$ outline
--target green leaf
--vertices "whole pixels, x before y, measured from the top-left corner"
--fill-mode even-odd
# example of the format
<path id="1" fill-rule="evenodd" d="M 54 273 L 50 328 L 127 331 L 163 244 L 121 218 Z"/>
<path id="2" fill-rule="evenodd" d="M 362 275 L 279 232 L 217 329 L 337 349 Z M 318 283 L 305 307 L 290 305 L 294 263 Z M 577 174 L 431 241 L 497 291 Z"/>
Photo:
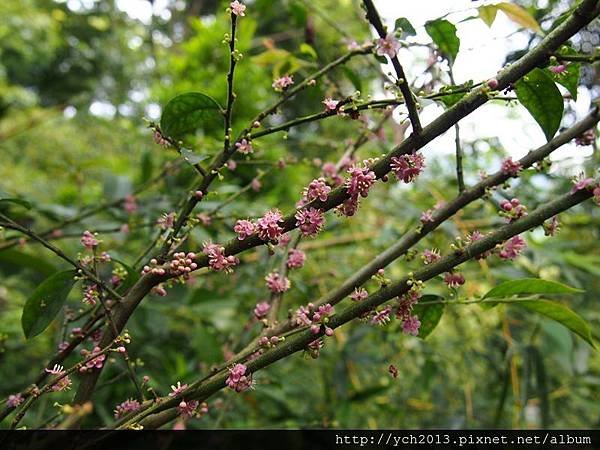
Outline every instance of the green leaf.
<path id="1" fill-rule="evenodd" d="M 557 302 L 546 300 L 512 300 L 506 299 L 501 301 L 511 305 L 518 306 L 537 313 L 549 318 L 561 324 L 580 337 L 587 342 L 590 346 L 595 347 L 589 324 L 575 312 L 562 304 Z"/>
<path id="2" fill-rule="evenodd" d="M 416 31 L 412 25 L 409 20 L 404 17 L 399 17 L 395 22 L 394 28 L 396 31 L 401 30 L 400 38 L 404 39 L 408 36 L 416 36 Z"/>
<path id="3" fill-rule="evenodd" d="M 360 77 L 353 71 L 347 67 L 342 65 L 342 69 L 346 76 L 350 81 L 353 85 L 356 90 L 361 91 L 362 91 L 362 83 Z"/>
<path id="4" fill-rule="evenodd" d="M 21 322 L 24 333 L 27 339 L 34 337 L 43 332 L 56 316 L 62 307 L 68 295 L 76 281 L 75 278 L 76 272 L 73 270 L 68 270 L 55 273 L 40 284 L 26 302 L 23 310 Z"/>
<path id="5" fill-rule="evenodd" d="M 142 155 L 140 165 L 140 180 L 139 178 L 140 183 L 144 183 L 148 181 L 151 177 L 154 169 L 154 165 L 152 159 L 152 152 L 146 150 Z"/>
<path id="6" fill-rule="evenodd" d="M 20 270 L 27 269 L 34 271 L 37 274 L 36 279 L 42 279 L 47 277 L 54 273 L 57 269 L 55 266 L 44 259 L 34 254 L 28 253 L 13 249 L 8 249 L 6 250 L 0 251 L 0 270 L 5 273 L 19 273 Z"/>
<path id="7" fill-rule="evenodd" d="M 25 200 L 18 198 L 0 198 L 0 203 L 11 203 L 19 205 L 24 207 L 27 209 L 31 209 L 32 206 L 31 203 Z"/>
<path id="8" fill-rule="evenodd" d="M 417 315 L 421 323 L 418 336 L 419 338 L 424 339 L 430 335 L 439 323 L 444 312 L 445 304 L 441 303 L 427 304 L 427 302 L 439 301 L 444 299 L 442 297 L 435 295 L 424 295 L 420 300 L 413 308 L 413 314 Z"/>
<path id="9" fill-rule="evenodd" d="M 374 54 L 375 58 L 378 60 L 380 64 L 388 64 L 388 61 L 386 57 L 382 55 L 380 55 Z"/>
<path id="10" fill-rule="evenodd" d="M 493 288 L 484 295 L 483 298 L 498 298 L 507 297 L 515 295 L 527 295 L 574 294 L 583 292 L 584 291 L 553 281 L 534 278 L 524 278 L 526 279 L 513 280 L 505 282 Z"/>
<path id="11" fill-rule="evenodd" d="M 301 54 L 305 54 L 309 56 L 312 60 L 317 60 L 317 54 L 314 48 L 310 45 L 306 43 L 301 43 L 299 49 Z"/>
<path id="12" fill-rule="evenodd" d="M 502 2 L 495 5 L 494 6 L 499 10 L 506 14 L 509 19 L 525 28 L 529 28 L 537 33 L 543 34 L 542 30 L 540 26 L 534 17 L 525 9 L 519 5 L 507 2 Z"/>
<path id="13" fill-rule="evenodd" d="M 559 127 L 562 118 L 564 106 L 562 95 L 560 93 L 554 82 L 543 70 L 536 68 L 527 75 L 518 81 L 515 85 L 515 89 L 518 99 L 541 127 L 548 141 L 552 139 Z"/>
<path id="14" fill-rule="evenodd" d="M 543 71 L 557 83 L 565 87 L 571 95 L 574 100 L 577 100 L 577 89 L 579 84 L 581 64 L 577 62 L 573 62 L 565 64 L 566 70 L 558 75 L 547 69 Z M 563 45 L 561 48 L 561 54 L 568 55 L 578 54 L 574 49 Z"/>
<path id="15" fill-rule="evenodd" d="M 198 92 L 188 92 L 175 97 L 168 102 L 163 111 L 160 122 L 161 131 L 167 136 L 175 138 L 179 138 L 187 134 L 195 132 L 199 128 L 207 129 L 211 127 L 222 126 L 223 119 L 221 113 L 221 107 L 213 98 Z"/>
<path id="16" fill-rule="evenodd" d="M 479 18 L 489 27 L 491 27 L 496 17 L 498 9 L 495 5 L 483 5 L 478 8 Z"/>
<path id="17" fill-rule="evenodd" d="M 460 46 L 460 41 L 457 35 L 457 29 L 452 23 L 444 19 L 437 19 L 437 20 L 426 22 L 425 27 L 426 31 L 440 51 L 445 57 L 449 59 L 450 63 L 453 63 L 458 53 Z"/>

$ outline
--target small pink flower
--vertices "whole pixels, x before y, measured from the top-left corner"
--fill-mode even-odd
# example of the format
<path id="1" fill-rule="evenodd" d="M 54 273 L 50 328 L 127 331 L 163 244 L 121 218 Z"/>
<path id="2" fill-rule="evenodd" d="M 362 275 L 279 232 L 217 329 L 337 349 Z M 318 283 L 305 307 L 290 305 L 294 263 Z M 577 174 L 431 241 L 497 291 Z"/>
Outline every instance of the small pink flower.
<path id="1" fill-rule="evenodd" d="M 218 271 L 222 271 L 229 273 L 233 271 L 232 267 L 239 264 L 239 259 L 233 255 L 225 256 L 224 252 L 225 248 L 217 244 L 208 243 L 204 243 L 203 247 L 203 251 L 208 257 L 209 265 L 213 270 Z"/>
<path id="2" fill-rule="evenodd" d="M 254 149 L 253 151 L 252 143 L 246 139 L 242 139 L 242 140 L 236 143 L 235 146 L 237 150 L 238 151 L 243 154 L 248 154 L 253 153 Z"/>
<path id="3" fill-rule="evenodd" d="M 184 276 L 182 277 L 187 278 L 192 271 L 196 270 L 198 266 L 195 261 L 196 257 L 196 254 L 192 252 L 184 253 L 186 252 L 178 252 L 174 253 L 172 258 L 168 265 L 170 273 L 176 277 Z M 163 268 L 155 268 L 150 271 L 159 275 L 163 275 Z"/>
<path id="4" fill-rule="evenodd" d="M 365 288 L 355 288 L 354 292 L 350 295 L 351 300 L 358 302 L 363 300 L 367 298 L 369 294 L 368 293 Z"/>
<path id="5" fill-rule="evenodd" d="M 125 197 L 125 198 L 123 202 L 123 209 L 129 214 L 131 214 L 137 211 L 137 205 L 135 197 L 130 194 Z"/>
<path id="6" fill-rule="evenodd" d="M 390 316 L 392 308 L 391 305 L 387 305 L 385 308 L 380 311 L 375 313 L 371 320 L 371 324 L 375 325 L 379 325 L 382 326 L 386 324 L 390 321 Z"/>
<path id="7" fill-rule="evenodd" d="M 23 401 L 24 400 L 20 392 L 16 394 L 13 394 L 8 396 L 7 402 L 7 406 L 14 408 L 18 407 Z"/>
<path id="8" fill-rule="evenodd" d="M 245 16 L 245 14 L 246 6 L 241 3 L 237 0 L 234 0 L 234 1 L 230 3 L 231 12 L 236 15 L 241 17 Z"/>
<path id="9" fill-rule="evenodd" d="M 259 320 L 265 317 L 268 313 L 270 309 L 270 305 L 266 302 L 257 303 L 253 311 L 255 316 Z"/>
<path id="10" fill-rule="evenodd" d="M 416 336 L 418 335 L 421 323 L 416 315 L 411 315 L 405 319 L 402 324 L 402 330 L 404 334 Z"/>
<path id="11" fill-rule="evenodd" d="M 179 415 L 183 417 L 189 417 L 193 416 L 195 411 L 199 404 L 200 403 L 196 400 L 192 400 L 188 401 L 182 400 L 179 404 L 177 408 Z"/>
<path id="12" fill-rule="evenodd" d="M 342 216 L 351 217 L 355 215 L 358 209 L 359 205 L 359 196 L 352 196 L 346 200 L 340 205 L 335 210 L 337 214 Z"/>
<path id="13" fill-rule="evenodd" d="M 294 77 L 289 75 L 285 75 L 275 80 L 272 84 L 273 89 L 280 92 L 283 91 L 290 86 L 294 84 L 293 78 Z"/>
<path id="14" fill-rule="evenodd" d="M 246 390 L 252 387 L 252 379 L 249 374 L 246 374 L 247 367 L 243 364 L 238 363 L 229 369 L 229 375 L 226 381 L 227 386 L 231 389 L 238 393 Z"/>
<path id="15" fill-rule="evenodd" d="M 89 305 L 92 306 L 96 305 L 100 295 L 96 284 L 90 284 L 86 289 L 84 293 L 84 296 L 83 301 Z"/>
<path id="16" fill-rule="evenodd" d="M 258 178 L 253 178 L 253 179 L 251 182 L 251 187 L 253 191 L 258 192 L 259 192 L 262 187 L 262 184 Z"/>
<path id="17" fill-rule="evenodd" d="M 361 167 L 357 165 L 353 165 L 348 170 L 350 177 L 346 182 L 347 193 L 352 197 L 357 196 L 367 197 L 369 189 L 375 184 L 376 174 L 367 167 Z"/>
<path id="18" fill-rule="evenodd" d="M 285 233 L 281 235 L 278 240 L 278 245 L 282 247 L 286 247 L 289 243 L 291 241 L 292 237 L 290 234 L 291 233 Z"/>
<path id="19" fill-rule="evenodd" d="M 435 249 L 425 249 L 423 252 L 422 257 L 424 264 L 432 264 L 438 261 L 441 257 L 439 250 Z"/>
<path id="20" fill-rule="evenodd" d="M 139 409 L 141 405 L 138 400 L 128 399 L 115 407 L 114 414 L 115 419 L 119 419 L 129 413 L 135 411 Z"/>
<path id="21" fill-rule="evenodd" d="M 283 232 L 283 228 L 278 224 L 283 221 L 283 216 L 278 209 L 268 211 L 262 218 L 258 219 L 256 226 L 259 238 L 265 241 L 276 241 Z"/>
<path id="22" fill-rule="evenodd" d="M 571 190 L 571 193 L 574 193 L 580 190 L 586 189 L 590 186 L 594 186 L 594 179 L 592 178 L 585 178 L 583 174 L 576 180 L 575 179 L 575 183 Z"/>
<path id="23" fill-rule="evenodd" d="M 174 212 L 170 212 L 169 214 L 165 213 L 158 219 L 156 223 L 161 229 L 166 230 L 172 228 L 174 225 L 176 217 L 176 213 Z"/>
<path id="24" fill-rule="evenodd" d="M 457 288 L 465 283 L 465 279 L 463 275 L 461 273 L 457 272 L 451 272 L 453 271 L 445 273 L 444 277 L 444 281 L 447 285 L 448 287 L 453 288 Z"/>
<path id="25" fill-rule="evenodd" d="M 495 90 L 498 88 L 499 84 L 498 80 L 495 78 L 491 78 L 493 79 L 488 80 L 487 85 L 489 87 L 494 90 Z"/>
<path id="26" fill-rule="evenodd" d="M 304 252 L 298 249 L 291 249 L 288 254 L 288 258 L 286 263 L 287 267 L 291 269 L 295 269 L 303 267 L 306 259 L 306 256 Z"/>
<path id="27" fill-rule="evenodd" d="M 327 185 L 326 180 L 322 177 L 312 180 L 309 184 L 303 191 L 303 195 L 306 201 L 310 202 L 316 199 L 318 199 L 323 202 L 327 201 L 328 196 L 331 191 L 331 187 Z"/>
<path id="28" fill-rule="evenodd" d="M 391 169 L 399 180 L 405 183 L 409 183 L 415 180 L 422 171 L 425 166 L 424 161 L 424 156 L 419 153 L 414 153 L 391 158 Z"/>
<path id="29" fill-rule="evenodd" d="M 557 216 L 555 216 L 551 218 L 549 222 L 544 222 L 543 226 L 544 230 L 546 236 L 554 236 L 559 229 L 559 221 Z"/>
<path id="30" fill-rule="evenodd" d="M 500 258 L 506 260 L 513 260 L 520 255 L 522 251 L 526 248 L 526 241 L 520 236 L 518 235 L 513 237 L 504 243 L 502 250 L 500 250 L 499 255 Z"/>
<path id="31" fill-rule="evenodd" d="M 376 40 L 377 45 L 376 54 L 380 56 L 386 55 L 391 58 L 394 58 L 397 54 L 401 47 L 400 43 L 395 37 L 393 33 L 388 33 L 385 38 L 380 38 Z"/>
<path id="32" fill-rule="evenodd" d="M 291 286 L 289 279 L 283 276 L 276 272 L 270 272 L 265 278 L 266 283 L 268 288 L 274 293 L 282 293 L 288 290 Z"/>
<path id="33" fill-rule="evenodd" d="M 173 391 L 168 394 L 170 397 L 174 397 L 182 393 L 188 387 L 187 383 L 182 385 L 180 381 L 178 381 L 176 385 L 171 385 L 171 390 Z"/>
<path id="34" fill-rule="evenodd" d="M 420 221 L 424 224 L 434 222 L 433 214 L 433 210 L 430 209 L 425 211 L 421 214 Z"/>
<path id="35" fill-rule="evenodd" d="M 305 236 L 315 236 L 323 228 L 325 221 L 323 213 L 319 210 L 314 208 L 309 208 L 307 209 L 303 209 L 297 212 L 295 216 L 296 220 L 296 224 L 299 228 L 302 235 Z"/>
<path id="36" fill-rule="evenodd" d="M 341 103 L 337 100 L 334 100 L 330 97 L 324 99 L 322 103 L 325 105 L 325 109 L 328 111 L 335 111 L 337 108 L 339 103 Z"/>
<path id="37" fill-rule="evenodd" d="M 234 231 L 238 234 L 238 240 L 243 240 L 255 233 L 256 227 L 254 223 L 248 220 L 237 220 L 237 221 L 234 227 Z"/>
<path id="38" fill-rule="evenodd" d="M 512 157 L 507 157 L 509 158 L 504 159 L 501 166 L 501 172 L 506 175 L 517 176 L 522 167 L 521 163 L 517 161 L 513 161 Z"/>
<path id="39" fill-rule="evenodd" d="M 80 239 L 81 244 L 89 250 L 93 249 L 99 245 L 99 241 L 95 238 L 94 234 L 87 230 L 83 233 L 81 240 Z"/>
<path id="40" fill-rule="evenodd" d="M 557 74 L 561 74 L 565 72 L 566 70 L 566 66 L 563 64 L 559 64 L 561 65 L 551 66 L 550 65 L 549 69 L 552 73 Z"/>
<path id="41" fill-rule="evenodd" d="M 106 359 L 106 354 L 99 354 L 101 351 L 100 347 L 95 346 L 91 352 L 85 349 L 81 352 L 84 357 L 89 357 L 98 354 L 98 356 L 86 362 L 78 371 L 83 372 L 89 371 L 93 369 L 98 369 L 102 368 Z"/>

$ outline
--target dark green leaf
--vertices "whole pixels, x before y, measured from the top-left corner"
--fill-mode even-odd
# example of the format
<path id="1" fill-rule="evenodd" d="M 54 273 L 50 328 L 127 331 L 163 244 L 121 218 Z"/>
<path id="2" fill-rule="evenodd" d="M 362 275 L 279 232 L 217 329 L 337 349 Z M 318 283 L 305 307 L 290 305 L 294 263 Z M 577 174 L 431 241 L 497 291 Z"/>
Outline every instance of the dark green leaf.
<path id="1" fill-rule="evenodd" d="M 534 278 L 524 278 L 526 279 L 513 280 L 505 282 L 493 288 L 484 295 L 483 298 L 498 298 L 509 297 L 515 295 L 530 295 L 568 294 L 574 294 L 584 292 L 578 289 L 553 281 Z"/>
<path id="2" fill-rule="evenodd" d="M 66 271 L 58 272 L 43 281 L 35 290 L 24 306 L 21 323 L 25 335 L 28 339 L 34 337 L 43 332 L 59 312 L 75 282 L 76 271 L 72 270 Z"/>
<path id="3" fill-rule="evenodd" d="M 515 85 L 515 89 L 518 99 L 541 127 L 548 141 L 554 136 L 560 125 L 564 109 L 563 98 L 554 82 L 543 70 L 536 68 L 527 75 L 518 81 Z"/>
<path id="4" fill-rule="evenodd" d="M 362 84 L 359 76 L 353 71 L 347 67 L 342 65 L 342 69 L 347 77 L 353 85 L 356 90 L 361 91 L 362 91 Z"/>
<path id="5" fill-rule="evenodd" d="M 443 300 L 442 297 L 435 295 L 424 295 L 420 300 L 413 308 L 413 314 L 417 315 L 421 323 L 418 336 L 423 339 L 427 338 L 433 331 L 440 321 L 445 308 L 445 303 L 438 303 L 428 304 L 426 303 L 435 301 L 438 302 Z"/>
<path id="6" fill-rule="evenodd" d="M 31 203 L 25 200 L 17 198 L 0 198 L 0 203 L 11 203 L 19 205 L 24 207 L 27 209 L 31 209 L 32 206 Z"/>
<path id="7" fill-rule="evenodd" d="M 577 314 L 573 311 L 560 303 L 547 300 L 515 300 L 505 299 L 500 302 L 520 307 L 540 314 L 556 321 L 564 326 L 587 342 L 590 346 L 595 347 L 589 324 Z"/>
<path id="8" fill-rule="evenodd" d="M 408 36 L 416 36 L 416 31 L 412 25 L 409 20 L 403 17 L 399 17 L 395 22 L 394 28 L 396 31 L 401 30 L 401 38 L 404 39 Z"/>
<path id="9" fill-rule="evenodd" d="M 142 155 L 140 166 L 140 183 L 144 183 L 149 180 L 152 176 L 154 165 L 152 159 L 152 152 L 146 150 Z"/>
<path id="10" fill-rule="evenodd" d="M 374 54 L 375 58 L 382 64 L 388 64 L 388 61 L 386 57 L 382 55 L 380 55 Z"/>
<path id="11" fill-rule="evenodd" d="M 0 252 L 0 270 L 5 273 L 18 273 L 19 270 L 24 269 L 29 269 L 37 273 L 45 278 L 49 276 L 57 270 L 55 266 L 44 259 L 36 255 L 12 249 L 8 249 Z"/>
<path id="12" fill-rule="evenodd" d="M 197 92 L 188 92 L 175 97 L 168 102 L 163 111 L 160 122 L 162 132 L 166 135 L 175 138 L 179 138 L 187 134 L 195 132 L 197 129 L 202 128 L 206 129 L 212 127 L 221 126 L 222 122 L 221 107 L 214 99 L 204 94 Z"/>
<path id="13" fill-rule="evenodd" d="M 457 30 L 455 26 L 450 22 L 444 19 L 437 19 L 437 20 L 426 22 L 425 27 L 426 31 L 440 51 L 445 57 L 449 59 L 450 63 L 453 63 L 458 53 L 460 46 L 460 41 L 456 34 Z"/>

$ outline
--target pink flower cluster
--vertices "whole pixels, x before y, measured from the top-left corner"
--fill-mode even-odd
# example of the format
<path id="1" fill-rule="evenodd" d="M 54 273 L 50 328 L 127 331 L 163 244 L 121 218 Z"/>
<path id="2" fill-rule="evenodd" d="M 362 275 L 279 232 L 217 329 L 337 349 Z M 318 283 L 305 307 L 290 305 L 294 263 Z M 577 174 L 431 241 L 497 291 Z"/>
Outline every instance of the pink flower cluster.
<path id="1" fill-rule="evenodd" d="M 386 324 L 390 321 L 390 316 L 392 309 L 392 305 L 388 305 L 378 312 L 375 313 L 371 319 L 371 324 L 375 325 L 379 325 L 382 326 Z"/>
<path id="2" fill-rule="evenodd" d="M 364 197 L 368 197 L 368 192 L 375 182 L 376 178 L 375 173 L 365 166 L 361 167 L 360 165 L 353 165 L 348 170 L 350 177 L 346 182 L 347 193 L 352 197 L 356 197 L 360 196 Z"/>
<path id="3" fill-rule="evenodd" d="M 301 305 L 294 315 L 294 323 L 298 326 L 310 326 L 313 334 L 319 333 L 322 324 L 325 326 L 325 334 L 328 336 L 332 336 L 334 332 L 332 328 L 328 327 L 329 317 L 334 313 L 334 309 L 332 305 L 328 303 L 324 305 L 319 305 L 315 312 L 315 307 L 311 302 L 306 307 Z"/>
<path id="4" fill-rule="evenodd" d="M 190 417 L 194 415 L 195 411 L 199 404 L 200 403 L 196 400 L 190 400 L 186 402 L 185 400 L 182 400 L 179 404 L 177 408 L 178 412 L 179 415 L 185 417 Z"/>
<path id="5" fill-rule="evenodd" d="M 270 309 L 270 305 L 266 302 L 262 302 L 257 304 L 256 305 L 253 312 L 255 317 L 260 320 L 266 317 Z"/>
<path id="6" fill-rule="evenodd" d="M 288 278 L 282 275 L 277 272 L 270 272 L 265 278 L 267 286 L 271 292 L 276 293 L 282 293 L 288 290 L 292 286 Z"/>
<path id="7" fill-rule="evenodd" d="M 8 396 L 7 402 L 7 406 L 14 408 L 18 407 L 23 401 L 24 400 L 21 394 L 17 393 L 18 394 L 12 394 Z"/>
<path id="8" fill-rule="evenodd" d="M 337 100 L 335 100 L 330 97 L 324 99 L 322 103 L 326 106 L 325 107 L 326 111 L 334 111 L 337 109 L 340 102 Z"/>
<path id="9" fill-rule="evenodd" d="M 517 161 L 513 161 L 512 157 L 507 157 L 509 158 L 504 159 L 501 165 L 501 172 L 506 175 L 517 176 L 522 167 L 521 163 Z"/>
<path id="10" fill-rule="evenodd" d="M 89 284 L 84 292 L 84 296 L 83 301 L 89 305 L 92 306 L 96 305 L 100 295 L 98 288 L 96 284 Z"/>
<path id="11" fill-rule="evenodd" d="M 511 238 L 504 243 L 503 247 L 498 254 L 501 259 L 508 260 L 513 260 L 520 255 L 522 251 L 526 248 L 526 241 L 520 236 L 518 235 Z"/>
<path id="12" fill-rule="evenodd" d="M 424 264 L 429 265 L 427 264 L 432 264 L 438 261 L 441 257 L 439 250 L 435 249 L 426 249 L 423 251 L 422 258 Z"/>
<path id="13" fill-rule="evenodd" d="M 229 368 L 229 375 L 226 381 L 227 386 L 231 389 L 238 393 L 246 390 L 252 387 L 252 380 L 251 376 L 246 374 L 247 367 L 243 364 L 238 363 L 233 366 Z"/>
<path id="14" fill-rule="evenodd" d="M 236 143 L 235 146 L 237 150 L 238 151 L 243 154 L 249 154 L 254 152 L 253 147 L 251 142 L 246 139 L 242 139 L 242 140 Z"/>
<path id="15" fill-rule="evenodd" d="M 304 252 L 298 249 L 289 249 L 288 258 L 286 264 L 289 269 L 297 269 L 303 267 L 306 260 L 306 256 Z"/>
<path id="16" fill-rule="evenodd" d="M 170 272 L 175 276 L 187 276 L 191 272 L 197 268 L 197 263 L 194 262 L 196 258 L 196 254 L 192 252 L 188 252 L 187 254 L 183 252 L 178 252 L 173 255 L 173 259 L 170 261 L 169 266 Z"/>
<path id="17" fill-rule="evenodd" d="M 575 181 L 574 185 L 571 190 L 571 194 L 581 190 L 587 189 L 594 186 L 595 182 L 593 178 L 586 178 L 583 174 Z"/>
<path id="18" fill-rule="evenodd" d="M 106 354 L 99 354 L 97 357 L 93 358 L 87 362 L 81 367 L 80 367 L 79 371 L 83 373 L 84 372 L 90 371 L 95 368 L 98 369 L 102 368 L 106 359 Z M 97 346 L 91 351 L 84 349 L 80 353 L 86 358 L 92 356 L 101 352 L 101 348 Z"/>
<path id="19" fill-rule="evenodd" d="M 449 271 L 451 272 L 446 272 L 444 276 L 444 281 L 450 289 L 451 288 L 457 288 L 464 284 L 465 283 L 465 279 L 463 275 L 461 273 L 453 271 Z"/>
<path id="20" fill-rule="evenodd" d="M 369 294 L 368 293 L 366 289 L 359 287 L 360 288 L 355 288 L 354 292 L 350 295 L 351 300 L 358 302 L 363 300 L 367 298 Z"/>
<path id="21" fill-rule="evenodd" d="M 283 232 L 285 230 L 278 224 L 284 219 L 281 213 L 278 209 L 268 211 L 263 217 L 257 220 L 256 228 L 258 233 L 259 238 L 264 241 L 276 241 Z"/>
<path id="22" fill-rule="evenodd" d="M 115 407 L 114 414 L 115 419 L 118 419 L 126 415 L 131 412 L 138 410 L 141 406 L 138 400 L 131 399 L 127 399 Z"/>
<path id="23" fill-rule="evenodd" d="M 176 213 L 174 212 L 167 213 L 165 213 L 158 219 L 157 220 L 157 224 L 161 229 L 166 230 L 172 228 L 174 225 L 176 217 Z"/>
<path id="24" fill-rule="evenodd" d="M 302 235 L 305 236 L 314 236 L 320 232 L 324 226 L 325 220 L 322 211 L 311 207 L 311 208 L 299 210 L 295 215 L 296 220 L 296 224 L 299 228 Z"/>
<path id="25" fill-rule="evenodd" d="M 423 225 L 424 224 L 434 222 L 433 214 L 434 210 L 430 209 L 425 211 L 421 213 L 420 220 Z"/>
<path id="26" fill-rule="evenodd" d="M 52 390 L 56 392 L 70 389 L 72 381 L 68 375 L 62 378 L 52 385 Z M 45 369 L 46 372 L 58 377 L 62 376 L 65 372 L 64 367 L 57 364 L 56 363 L 52 369 Z"/>
<path id="27" fill-rule="evenodd" d="M 275 91 L 281 92 L 288 88 L 290 86 L 294 84 L 293 77 L 289 75 L 285 75 L 273 81 L 272 86 Z"/>
<path id="28" fill-rule="evenodd" d="M 256 229 L 256 225 L 252 221 L 243 219 L 241 220 L 237 220 L 233 230 L 238 234 L 238 240 L 243 240 L 255 233 Z"/>
<path id="29" fill-rule="evenodd" d="M 391 169 L 399 180 L 405 183 L 409 183 L 415 180 L 423 170 L 425 166 L 424 162 L 425 160 L 423 155 L 419 153 L 415 153 L 411 154 L 407 154 L 391 158 Z"/>
<path id="30" fill-rule="evenodd" d="M 239 2 L 238 0 L 235 0 L 230 3 L 230 4 L 231 11 L 234 15 L 242 17 L 246 15 L 245 14 L 246 6 Z"/>
<path id="31" fill-rule="evenodd" d="M 157 259 L 153 258 L 150 260 L 150 264 L 155 267 L 153 267 L 147 266 L 149 265 L 145 265 L 142 270 L 142 274 L 152 273 L 153 275 L 157 275 L 162 276 L 166 274 L 166 270 L 164 268 L 160 267 L 157 266 L 158 262 Z"/>
<path id="32" fill-rule="evenodd" d="M 399 301 L 396 312 L 396 318 L 402 321 L 402 329 L 404 334 L 416 336 L 418 335 L 419 329 L 421 324 L 417 315 L 412 315 L 413 306 L 417 303 L 421 296 L 420 289 L 415 289 L 413 288 L 406 293 L 401 297 L 399 297 Z"/>
<path id="33" fill-rule="evenodd" d="M 327 185 L 325 178 L 321 177 L 320 178 L 312 180 L 306 188 L 302 192 L 304 198 L 306 202 L 310 202 L 316 199 L 318 199 L 323 202 L 327 201 L 328 196 L 331 191 L 331 187 Z"/>
<path id="34" fill-rule="evenodd" d="M 224 252 L 225 248 L 217 244 L 208 243 L 204 243 L 203 248 L 203 253 L 207 255 L 208 257 L 209 266 L 216 271 L 223 271 L 227 273 L 232 272 L 232 267 L 236 266 L 239 262 L 239 259 L 233 255 L 225 256 Z"/>
<path id="35" fill-rule="evenodd" d="M 527 207 L 521 204 L 519 199 L 514 198 L 509 201 L 505 199 L 499 204 L 503 211 L 501 215 L 505 216 L 507 222 L 511 222 L 520 218 L 527 216 Z"/>
<path id="36" fill-rule="evenodd" d="M 94 234 L 87 230 L 85 232 L 84 230 L 82 237 L 80 241 L 83 246 L 89 250 L 92 250 L 99 245 L 99 241 L 96 238 Z"/>

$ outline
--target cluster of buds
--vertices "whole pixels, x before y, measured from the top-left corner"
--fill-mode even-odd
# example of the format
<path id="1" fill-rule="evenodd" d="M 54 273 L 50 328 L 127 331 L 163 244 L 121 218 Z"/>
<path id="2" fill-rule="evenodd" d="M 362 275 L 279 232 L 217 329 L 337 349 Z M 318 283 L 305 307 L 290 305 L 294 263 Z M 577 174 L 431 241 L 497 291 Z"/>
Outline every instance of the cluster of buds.
<path id="1" fill-rule="evenodd" d="M 174 254 L 172 259 L 169 264 L 169 269 L 171 273 L 175 276 L 189 276 L 189 273 L 196 269 L 197 269 L 198 265 L 194 262 L 196 258 L 196 254 L 192 252 L 184 253 L 186 252 L 179 252 Z"/>
<path id="2" fill-rule="evenodd" d="M 208 257 L 209 266 L 216 271 L 223 271 L 226 273 L 230 273 L 234 270 L 231 268 L 238 264 L 239 264 L 239 259 L 233 255 L 225 256 L 224 252 L 225 248 L 217 244 L 205 243 L 203 249 L 203 251 Z"/>
<path id="3" fill-rule="evenodd" d="M 95 284 L 89 284 L 84 292 L 84 296 L 83 301 L 89 305 L 92 306 L 96 305 L 96 304 L 100 297 L 100 292 L 99 294 L 98 286 Z"/>
<path id="4" fill-rule="evenodd" d="M 91 371 L 94 369 L 101 369 L 103 366 L 106 359 L 106 354 L 102 353 L 100 347 L 95 346 L 92 351 L 85 349 L 81 349 L 81 355 L 85 357 L 86 359 L 95 355 L 99 355 L 88 361 L 83 365 L 78 370 L 83 373 Z"/>
<path id="5" fill-rule="evenodd" d="M 238 363 L 233 366 L 229 368 L 229 375 L 226 381 L 227 386 L 231 389 L 238 393 L 246 390 L 251 388 L 253 383 L 251 375 L 247 373 L 247 367 L 243 364 Z"/>
<path id="6" fill-rule="evenodd" d="M 114 410 L 114 415 L 115 419 L 119 419 L 130 413 L 138 410 L 141 405 L 138 400 L 132 399 L 127 399 L 121 403 L 116 406 Z"/>
<path id="7" fill-rule="evenodd" d="M 265 278 L 267 286 L 271 292 L 276 293 L 282 293 L 290 289 L 291 284 L 288 278 L 282 275 L 277 272 L 270 272 Z"/>
<path id="8" fill-rule="evenodd" d="M 258 341 L 258 345 L 261 347 L 266 348 L 270 348 L 274 347 L 280 342 L 284 341 L 286 337 L 270 336 L 272 337 L 262 336 Z"/>
<path id="9" fill-rule="evenodd" d="M 506 175 L 513 176 L 517 176 L 522 167 L 521 163 L 517 161 L 513 161 L 513 160 L 510 156 L 502 161 L 501 168 L 501 172 Z"/>
<path id="10" fill-rule="evenodd" d="M 527 208 L 525 205 L 521 204 L 519 199 L 514 198 L 509 201 L 505 199 L 499 204 L 502 209 L 500 213 L 501 216 L 505 217 L 506 221 L 510 223 L 522 217 L 527 216 Z"/>
<path id="11" fill-rule="evenodd" d="M 333 307 L 330 303 L 326 303 L 328 304 L 318 306 L 317 310 L 313 314 L 311 320 L 312 323 L 310 329 L 313 334 L 317 334 L 321 330 L 321 326 L 324 326 L 326 336 L 333 336 L 334 330 L 327 326 L 330 316 L 335 312 Z"/>
<path id="12" fill-rule="evenodd" d="M 150 267 L 149 265 L 145 265 L 142 270 L 142 274 L 146 274 L 150 273 L 154 275 L 163 276 L 166 274 L 166 270 L 162 267 L 158 266 L 158 262 L 157 259 L 153 258 L 150 261 Z"/>

